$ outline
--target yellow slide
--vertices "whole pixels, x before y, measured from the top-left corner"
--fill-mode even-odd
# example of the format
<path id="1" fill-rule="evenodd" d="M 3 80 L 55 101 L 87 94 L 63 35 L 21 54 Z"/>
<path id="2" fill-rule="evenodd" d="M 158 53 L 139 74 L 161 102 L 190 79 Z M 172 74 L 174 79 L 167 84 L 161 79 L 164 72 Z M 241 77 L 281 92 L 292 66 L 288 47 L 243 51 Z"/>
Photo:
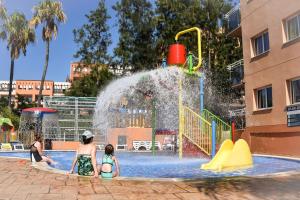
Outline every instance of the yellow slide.
<path id="1" fill-rule="evenodd" d="M 207 170 L 222 171 L 232 171 L 252 167 L 253 163 L 252 156 L 248 145 L 246 141 L 242 139 L 239 139 L 234 145 L 231 140 L 227 139 L 222 144 L 219 150 L 213 159 L 208 163 L 201 165 L 201 169 Z"/>

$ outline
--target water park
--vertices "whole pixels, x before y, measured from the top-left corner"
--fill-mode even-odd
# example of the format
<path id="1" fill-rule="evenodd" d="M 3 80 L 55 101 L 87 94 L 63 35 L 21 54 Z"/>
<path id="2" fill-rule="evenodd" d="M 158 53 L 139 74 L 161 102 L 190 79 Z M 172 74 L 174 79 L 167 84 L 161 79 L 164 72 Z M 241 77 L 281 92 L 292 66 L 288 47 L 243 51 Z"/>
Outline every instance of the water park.
<path id="1" fill-rule="evenodd" d="M 137 70 L 125 75 L 115 77 L 100 87 L 96 86 L 96 97 L 66 95 L 79 83 L 79 88 L 92 88 L 96 83 L 90 84 L 88 79 L 84 80 L 84 76 L 93 72 L 86 70 L 86 64 L 71 63 L 70 88 L 63 95 L 33 96 L 39 101 L 33 106 L 28 106 L 18 110 L 20 116 L 18 120 L 0 113 L 0 199 L 169 199 L 299 199 L 300 173 L 300 152 L 297 145 L 299 126 L 300 79 L 293 75 L 300 70 L 292 69 L 282 74 L 287 95 L 277 95 L 277 85 L 264 80 L 273 80 L 272 74 L 261 67 L 268 64 L 260 60 L 271 54 L 268 29 L 250 38 L 252 51 L 244 50 L 248 43 L 238 44 L 243 48 L 244 59 L 227 66 L 230 73 L 230 91 L 240 98 L 235 102 L 243 102 L 237 105 L 229 94 L 224 100 L 211 79 L 224 75 L 222 71 L 212 71 L 204 56 L 219 56 L 208 51 L 209 54 L 204 53 L 211 43 L 203 40 L 214 36 L 207 35 L 206 30 L 194 25 L 174 32 L 172 41 L 163 52 L 160 64 L 155 68 Z M 218 42 L 224 42 L 229 37 L 246 37 L 247 25 L 240 26 L 240 5 L 256 11 L 255 2 L 244 0 L 228 12 L 225 17 L 228 23 L 228 33 L 225 38 L 217 38 Z M 284 45 L 280 49 L 292 48 L 298 37 L 290 40 L 291 35 L 288 31 Z M 279 100 L 274 100 L 276 95 L 290 102 L 282 108 L 278 108 Z M 53 84 L 54 90 L 59 90 L 58 85 L 48 81 L 45 90 Z M 294 15 L 283 20 L 290 27 Z M 101 70 L 96 77 L 107 76 Z M 24 89 L 15 83 L 16 91 Z M 249 19 L 251 14 L 243 19 L 243 23 Z M 300 15 L 296 14 L 296 18 L 300 23 Z M 238 20 L 239 26 L 232 28 Z M 274 68 L 274 74 L 281 74 Z M 247 63 L 254 68 L 246 68 Z M 233 79 L 238 73 L 241 77 Z M 285 112 L 282 118 L 280 112 Z M 280 6 L 274 3 L 273 7 Z M 121 9 L 116 6 L 115 10 Z M 285 29 L 292 32 L 290 28 Z M 35 89 L 27 86 L 31 90 Z"/>
<path id="2" fill-rule="evenodd" d="M 93 128 L 99 151 L 96 159 L 102 158 L 104 144 L 113 143 L 116 147 L 121 169 L 121 179 L 154 180 L 196 180 L 210 178 L 246 177 L 275 176 L 279 174 L 298 172 L 300 168 L 300 161 L 296 159 L 291 159 L 284 157 L 251 154 L 248 144 L 244 139 L 234 140 L 234 126 L 226 123 L 220 118 L 205 108 L 205 73 L 201 69 L 201 29 L 194 27 L 189 29 L 178 32 L 175 37 L 176 43 L 169 47 L 169 54 L 166 63 L 162 63 L 162 67 L 158 69 L 139 73 L 115 80 L 102 91 L 97 98 L 93 120 Z M 45 107 L 24 109 L 21 116 L 18 138 L 9 133 L 14 133 L 12 124 L 9 119 L 2 118 L 1 121 L 4 132 L 8 132 L 4 137 L 1 148 L 15 151 L 0 152 L 0 156 L 4 156 L 20 158 L 28 158 L 28 151 L 24 150 L 33 142 L 34 132 L 42 133 L 45 151 L 58 163 L 51 166 L 40 166 L 36 164 L 37 168 L 65 175 L 70 168 L 75 152 L 69 149 L 62 151 L 62 142 L 69 145 L 80 138 L 79 132 L 71 137 L 61 132 L 67 129 L 60 126 L 58 111 L 54 109 Z M 197 32 L 198 46 L 198 57 L 186 52 L 186 47 L 179 43 L 181 36 L 192 31 Z M 59 103 L 52 102 L 52 105 L 72 106 L 65 98 L 60 98 L 64 100 Z M 132 130 L 137 129 L 134 134 L 140 134 L 136 137 L 125 133 Z M 19 143 L 21 149 L 16 146 L 6 147 L 15 142 Z M 170 143 L 164 144 L 167 135 Z M 133 142 L 129 144 L 123 140 Z M 85 130 L 82 126 L 79 130 Z M 84 112 L 82 108 L 79 112 Z"/>

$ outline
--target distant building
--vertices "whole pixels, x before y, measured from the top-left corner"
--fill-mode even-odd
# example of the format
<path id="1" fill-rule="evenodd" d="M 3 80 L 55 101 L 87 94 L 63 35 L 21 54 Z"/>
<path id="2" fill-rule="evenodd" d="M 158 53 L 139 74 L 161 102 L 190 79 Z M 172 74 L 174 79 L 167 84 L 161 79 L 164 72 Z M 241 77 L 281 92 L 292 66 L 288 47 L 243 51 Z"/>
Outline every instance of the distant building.
<path id="1" fill-rule="evenodd" d="M 9 81 L 0 81 L 0 98 L 3 97 L 7 97 L 9 92 Z M 12 92 L 13 100 L 14 100 L 16 89 L 15 91 L 16 86 L 16 82 L 14 80 L 13 84 L 12 88 L 13 88 Z"/>
<path id="2" fill-rule="evenodd" d="M 70 74 L 69 79 L 68 81 L 72 83 L 74 81 L 85 76 L 86 75 L 90 74 L 91 70 L 91 67 L 89 66 L 84 65 L 83 63 L 77 62 L 72 62 L 70 65 Z M 132 67 L 130 66 L 124 68 L 118 65 L 119 66 L 108 66 L 108 70 L 115 75 L 118 76 L 126 75 L 130 75 L 131 73 Z M 105 66 L 107 65 L 102 65 Z"/>
<path id="3" fill-rule="evenodd" d="M 15 80 L 17 81 L 13 81 L 13 88 L 12 93 L 13 101 L 16 101 L 18 96 L 21 96 L 27 98 L 30 102 L 34 102 L 37 100 L 39 92 L 41 81 L 35 80 Z M 68 82 L 58 82 L 50 81 L 46 80 L 44 83 L 44 87 L 42 93 L 43 96 L 64 96 L 64 92 L 69 89 L 71 84 Z M 9 81 L 0 81 L 0 97 L 7 97 L 9 92 Z"/>
<path id="4" fill-rule="evenodd" d="M 42 93 L 43 96 L 64 96 L 65 91 L 67 91 L 71 86 L 72 82 L 78 79 L 87 75 L 91 72 L 91 67 L 85 66 L 79 62 L 72 62 L 70 65 L 70 74 L 67 82 L 55 82 L 51 80 L 45 80 L 44 87 Z M 40 85 L 40 80 L 18 80 L 14 81 L 13 80 L 12 101 L 16 101 L 18 96 L 22 96 L 26 98 L 31 102 L 35 102 L 38 97 Z M 109 67 L 109 71 L 118 76 L 125 75 L 129 75 L 132 68 L 127 66 L 125 70 L 119 66 L 116 67 Z M 0 81 L 0 97 L 7 97 L 9 92 L 8 93 L 9 87 L 9 81 Z"/>
<path id="5" fill-rule="evenodd" d="M 82 77 L 90 73 L 91 72 L 91 68 L 87 66 L 84 66 L 82 63 L 78 62 L 74 62 L 70 64 L 70 72 L 69 81 L 72 82 L 75 80 L 77 80 Z"/>

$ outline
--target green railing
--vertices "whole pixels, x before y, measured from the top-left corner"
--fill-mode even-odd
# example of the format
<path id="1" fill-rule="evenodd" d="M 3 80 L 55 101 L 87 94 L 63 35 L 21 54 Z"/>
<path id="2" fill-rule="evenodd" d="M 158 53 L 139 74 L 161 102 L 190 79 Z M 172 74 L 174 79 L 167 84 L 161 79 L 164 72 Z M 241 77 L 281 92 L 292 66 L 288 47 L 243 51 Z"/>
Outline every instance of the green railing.
<path id="1" fill-rule="evenodd" d="M 225 122 L 217 116 L 212 113 L 206 109 L 204 109 L 201 115 L 206 120 L 211 123 L 214 120 L 216 123 L 216 141 L 218 145 L 221 145 L 224 140 L 228 139 L 232 139 L 232 135 L 231 126 L 227 123 Z"/>

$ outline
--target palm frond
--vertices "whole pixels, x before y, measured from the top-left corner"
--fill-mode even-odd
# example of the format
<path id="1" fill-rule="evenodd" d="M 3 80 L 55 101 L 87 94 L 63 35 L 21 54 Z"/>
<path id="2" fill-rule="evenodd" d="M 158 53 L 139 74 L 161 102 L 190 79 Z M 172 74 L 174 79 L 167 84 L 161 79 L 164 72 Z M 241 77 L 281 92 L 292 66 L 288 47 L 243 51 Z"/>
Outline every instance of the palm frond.
<path id="1" fill-rule="evenodd" d="M 45 1 L 40 2 L 38 5 L 33 8 L 33 13 L 34 11 L 33 17 L 30 22 L 31 26 L 38 27 L 36 26 L 41 25 L 43 26 L 43 30 L 42 35 L 43 40 L 52 40 L 53 37 L 56 38 L 58 33 L 58 25 L 61 23 L 65 23 L 67 18 L 64 12 L 62 7 L 62 3 L 59 1 L 43 0 Z"/>
<path id="2" fill-rule="evenodd" d="M 34 42 L 35 40 L 35 34 L 34 30 L 30 27 L 28 22 L 24 14 L 17 12 L 16 12 L 9 16 L 8 16 L 3 26 L 4 29 L 3 34 L 5 34 L 7 38 L 7 47 L 10 51 L 11 58 L 16 59 L 20 56 L 20 55 L 21 50 L 23 54 L 26 55 L 26 49 L 28 45 L 29 44 Z"/>

